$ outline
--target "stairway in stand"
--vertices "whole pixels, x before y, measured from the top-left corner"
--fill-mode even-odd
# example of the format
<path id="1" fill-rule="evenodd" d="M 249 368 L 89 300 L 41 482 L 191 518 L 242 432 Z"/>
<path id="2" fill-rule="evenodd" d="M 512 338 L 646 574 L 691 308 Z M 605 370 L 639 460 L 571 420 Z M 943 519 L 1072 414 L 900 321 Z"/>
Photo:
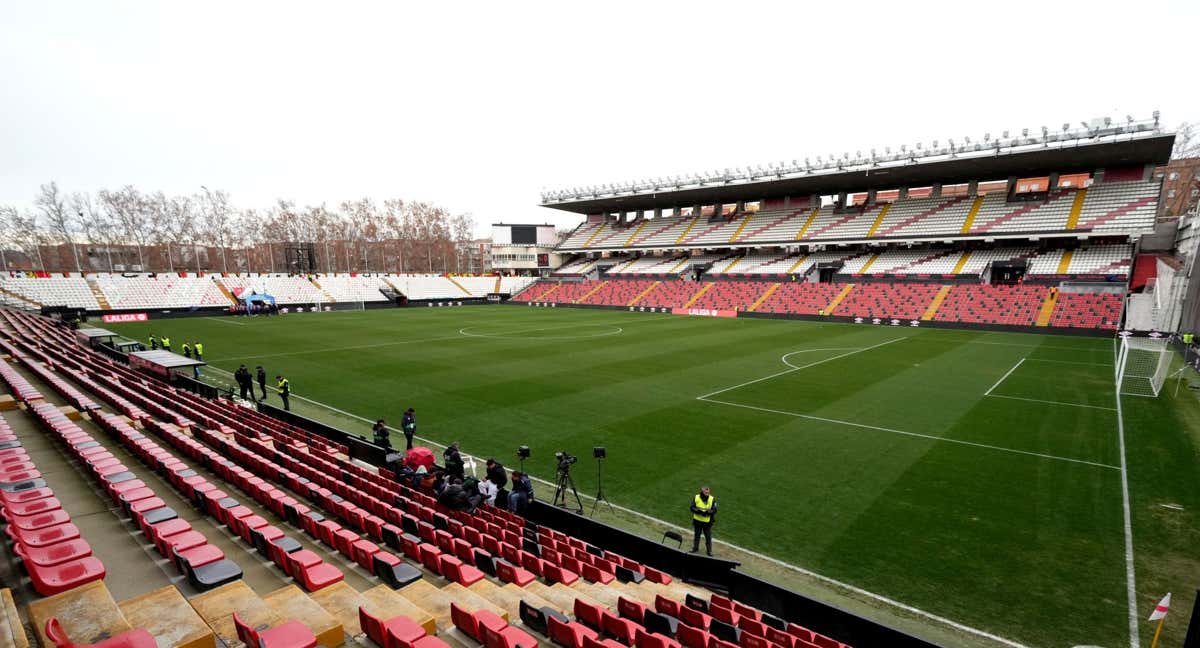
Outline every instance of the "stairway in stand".
<path id="1" fill-rule="evenodd" d="M 230 305 L 235 305 L 239 302 L 237 299 L 225 285 L 214 276 L 212 279 L 223 296 L 230 301 Z"/>
<path id="2" fill-rule="evenodd" d="M 1046 296 L 1040 309 L 1035 324 L 1038 328 L 1048 326 L 1053 314 L 1054 309 L 1058 299 L 1059 292 L 1057 287 L 1053 287 Z"/>
<path id="3" fill-rule="evenodd" d="M 86 281 L 95 299 L 102 310 L 111 310 L 111 306 L 107 300 L 105 295 L 99 286 L 95 279 L 88 278 Z"/>
<path id="4" fill-rule="evenodd" d="M 468 296 L 473 296 L 471 292 L 465 287 L 461 284 L 456 281 L 451 275 L 447 274 L 446 273 L 445 277 L 458 288 L 463 291 L 464 294 Z"/>
<path id="5" fill-rule="evenodd" d="M 316 279 L 310 279 L 310 280 L 314 287 L 321 291 L 327 302 L 332 303 L 336 303 L 337 301 L 329 292 L 322 287 Z"/>

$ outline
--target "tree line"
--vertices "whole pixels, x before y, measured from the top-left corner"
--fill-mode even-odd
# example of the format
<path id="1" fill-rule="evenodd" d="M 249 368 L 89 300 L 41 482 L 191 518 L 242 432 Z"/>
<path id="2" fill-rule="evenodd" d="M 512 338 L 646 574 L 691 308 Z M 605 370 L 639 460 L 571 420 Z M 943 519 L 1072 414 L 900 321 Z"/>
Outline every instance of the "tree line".
<path id="1" fill-rule="evenodd" d="M 0 263 L 6 269 L 69 271 L 245 272 L 250 271 L 295 272 L 468 272 L 474 270 L 469 245 L 476 225 L 470 214 L 454 214 L 442 207 L 426 202 L 388 199 L 378 203 L 369 197 L 342 202 L 332 209 L 324 204 L 302 206 L 284 198 L 265 208 L 236 207 L 227 191 L 204 188 L 199 193 L 171 196 L 161 191 L 147 192 L 130 185 L 116 190 L 66 193 L 53 181 L 40 186 L 30 209 L 0 204 Z M 308 262 L 307 267 L 298 267 L 298 258 Z"/>

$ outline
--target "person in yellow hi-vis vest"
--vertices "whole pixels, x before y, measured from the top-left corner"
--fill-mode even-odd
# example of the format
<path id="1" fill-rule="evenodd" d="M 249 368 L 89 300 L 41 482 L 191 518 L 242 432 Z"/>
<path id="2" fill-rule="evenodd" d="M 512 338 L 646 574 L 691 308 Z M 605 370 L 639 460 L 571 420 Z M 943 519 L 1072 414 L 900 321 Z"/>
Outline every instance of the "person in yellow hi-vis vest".
<path id="1" fill-rule="evenodd" d="M 698 552 L 700 539 L 703 533 L 706 543 L 707 555 L 712 557 L 712 528 L 717 510 L 717 503 L 708 486 L 703 486 L 699 493 L 695 495 L 690 509 L 692 514 L 694 533 L 692 553 Z"/>
<path id="2" fill-rule="evenodd" d="M 290 395 L 290 384 L 288 380 L 281 375 L 277 375 L 276 378 L 277 381 L 276 390 L 282 400 L 284 409 L 286 411 L 290 411 L 289 397 Z"/>

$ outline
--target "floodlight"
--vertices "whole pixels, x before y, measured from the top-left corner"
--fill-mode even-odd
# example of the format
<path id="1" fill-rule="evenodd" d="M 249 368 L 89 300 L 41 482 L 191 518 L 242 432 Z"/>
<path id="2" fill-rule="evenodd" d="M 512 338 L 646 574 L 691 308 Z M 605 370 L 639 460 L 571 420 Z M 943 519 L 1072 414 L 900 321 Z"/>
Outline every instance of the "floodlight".
<path id="1" fill-rule="evenodd" d="M 1111 117 L 1106 116 L 1105 118 L 1104 116 L 1104 122 L 1106 127 L 1111 125 L 1112 121 Z"/>
<path id="2" fill-rule="evenodd" d="M 1062 130 L 1065 132 L 1069 130 L 1069 123 L 1064 122 L 1062 126 Z"/>
<path id="3" fill-rule="evenodd" d="M 1048 134 L 1048 129 L 1044 124 L 1041 128 L 1043 138 L 1044 136 L 1045 138 Z"/>
<path id="4" fill-rule="evenodd" d="M 1028 128 L 1023 128 L 1022 131 L 1022 137 L 1028 137 Z"/>
<path id="5" fill-rule="evenodd" d="M 1089 128 L 1089 124 L 1088 126 L 1087 122 L 1081 121 L 1080 123 L 1082 127 L 1086 130 L 1090 129 Z"/>
<path id="6" fill-rule="evenodd" d="M 1126 115 L 1127 123 L 1133 124 L 1132 123 L 1134 120 L 1131 115 Z"/>
<path id="7" fill-rule="evenodd" d="M 1008 130 L 1004 130 L 1002 134 L 1002 139 L 1008 139 L 1009 137 L 1009 132 Z"/>

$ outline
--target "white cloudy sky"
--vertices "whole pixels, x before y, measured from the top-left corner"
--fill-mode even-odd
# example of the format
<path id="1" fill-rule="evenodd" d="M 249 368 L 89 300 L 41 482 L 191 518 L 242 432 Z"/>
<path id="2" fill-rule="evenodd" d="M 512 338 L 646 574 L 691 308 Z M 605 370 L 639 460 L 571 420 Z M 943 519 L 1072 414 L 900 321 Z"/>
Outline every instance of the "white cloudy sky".
<path id="1" fill-rule="evenodd" d="M 1193 38 L 1200 2 L 944 2 L 449 2 L 32 2 L 0 0 L 0 203 L 28 204 L 38 184 L 55 178 L 68 191 L 127 185 L 183 193 L 206 186 L 229 190 L 241 206 L 265 205 L 279 196 L 310 204 L 364 196 L 430 200 L 474 215 L 478 222 L 545 222 L 574 227 L 579 218 L 537 207 L 540 190 L 720 168 L 1025 127 L 1056 126 L 1104 115 L 1142 117 L 1161 109 L 1165 124 L 1200 119 L 1200 86 Z"/>

